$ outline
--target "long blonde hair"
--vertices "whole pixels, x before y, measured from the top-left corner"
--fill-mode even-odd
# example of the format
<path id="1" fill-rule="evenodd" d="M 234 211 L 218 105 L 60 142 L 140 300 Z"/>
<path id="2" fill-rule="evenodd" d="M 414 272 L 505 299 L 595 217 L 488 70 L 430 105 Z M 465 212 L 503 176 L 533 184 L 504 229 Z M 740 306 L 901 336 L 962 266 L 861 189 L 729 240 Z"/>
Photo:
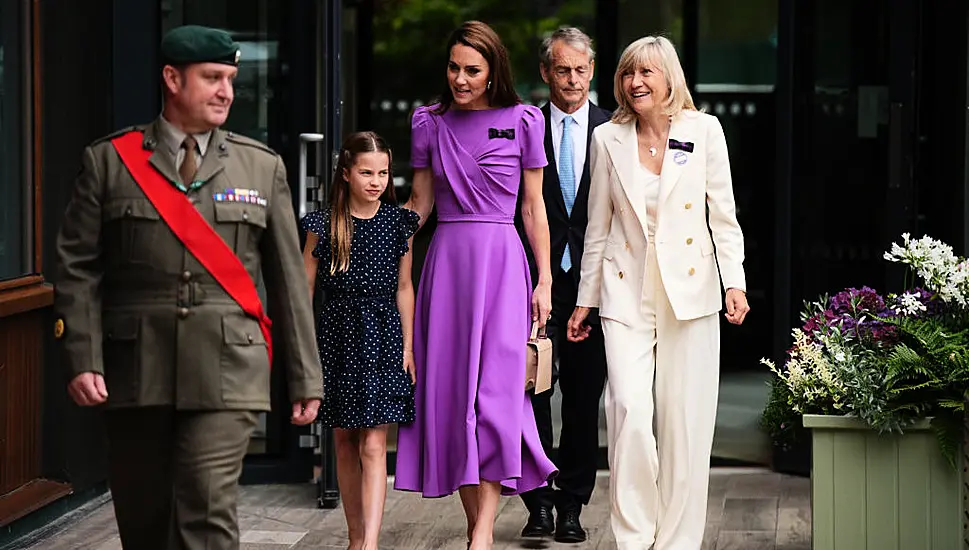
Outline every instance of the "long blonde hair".
<path id="1" fill-rule="evenodd" d="M 668 115 L 675 115 L 684 110 L 697 110 L 689 90 L 684 73 L 674 46 L 667 38 L 660 36 L 646 36 L 631 43 L 624 51 L 619 60 L 614 78 L 614 94 L 618 106 L 613 115 L 612 122 L 623 124 L 635 119 L 637 115 L 623 86 L 624 75 L 632 74 L 642 67 L 649 65 L 659 68 L 663 72 L 668 89 L 668 95 L 663 105 L 663 112 Z"/>
<path id="2" fill-rule="evenodd" d="M 333 175 L 329 196 L 330 208 L 330 247 L 331 251 L 330 274 L 334 276 L 338 271 L 343 272 L 349 270 L 351 246 L 353 234 L 353 222 L 350 210 L 350 193 L 348 175 L 355 162 L 357 156 L 362 153 L 379 152 L 388 154 L 388 166 L 392 165 L 392 152 L 385 140 L 374 131 L 355 132 L 347 137 L 341 148 Z M 392 174 L 392 170 L 388 176 L 388 184 L 380 198 L 381 202 L 396 203 Z"/>

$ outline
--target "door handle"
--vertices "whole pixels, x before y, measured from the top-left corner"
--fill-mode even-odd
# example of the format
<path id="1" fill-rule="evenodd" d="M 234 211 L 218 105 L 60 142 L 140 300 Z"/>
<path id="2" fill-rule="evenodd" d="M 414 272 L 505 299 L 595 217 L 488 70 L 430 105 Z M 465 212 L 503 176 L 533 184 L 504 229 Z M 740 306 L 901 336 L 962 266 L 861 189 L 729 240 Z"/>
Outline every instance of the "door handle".
<path id="1" fill-rule="evenodd" d="M 298 188 L 298 198 L 299 204 L 298 219 L 302 219 L 308 212 L 307 204 L 308 200 L 308 190 L 310 186 L 310 180 L 317 176 L 307 176 L 307 149 L 309 143 L 321 143 L 324 139 L 323 134 L 317 133 L 301 133 L 299 137 L 300 145 Z"/>
<path id="2" fill-rule="evenodd" d="M 904 104 L 897 102 L 893 102 L 890 106 L 889 131 L 889 162 L 888 185 L 889 189 L 899 189 L 902 187 L 904 172 L 907 163 L 904 162 L 905 148 L 905 130 L 906 122 L 904 118 Z"/>

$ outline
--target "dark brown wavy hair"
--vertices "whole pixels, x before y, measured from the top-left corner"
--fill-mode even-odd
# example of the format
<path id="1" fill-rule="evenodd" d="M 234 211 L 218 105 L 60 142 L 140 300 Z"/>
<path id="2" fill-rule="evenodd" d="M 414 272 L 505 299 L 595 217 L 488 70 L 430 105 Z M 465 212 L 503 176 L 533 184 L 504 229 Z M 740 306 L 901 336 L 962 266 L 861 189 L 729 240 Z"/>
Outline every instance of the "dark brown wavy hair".
<path id="1" fill-rule="evenodd" d="M 387 153 L 389 170 L 387 187 L 379 199 L 383 202 L 396 204 L 393 180 L 392 163 L 392 151 L 384 139 L 373 131 L 355 132 L 347 137 L 342 145 L 334 172 L 329 194 L 330 208 L 330 245 L 331 251 L 330 274 L 347 271 L 350 264 L 350 253 L 353 234 L 353 222 L 350 210 L 350 195 L 349 182 L 346 176 L 351 170 L 359 154 L 374 152 Z"/>
<path id="2" fill-rule="evenodd" d="M 508 107 L 521 103 L 521 99 L 515 90 L 510 64 L 508 51 L 495 31 L 488 24 L 478 21 L 467 21 L 453 31 L 448 41 L 445 56 L 446 61 L 450 60 L 451 49 L 458 43 L 474 49 L 483 56 L 489 67 L 490 87 L 485 91 L 490 107 Z M 443 114 L 449 110 L 454 100 L 449 83 L 446 80 L 443 92 L 438 101 L 439 105 L 433 110 L 434 114 Z"/>

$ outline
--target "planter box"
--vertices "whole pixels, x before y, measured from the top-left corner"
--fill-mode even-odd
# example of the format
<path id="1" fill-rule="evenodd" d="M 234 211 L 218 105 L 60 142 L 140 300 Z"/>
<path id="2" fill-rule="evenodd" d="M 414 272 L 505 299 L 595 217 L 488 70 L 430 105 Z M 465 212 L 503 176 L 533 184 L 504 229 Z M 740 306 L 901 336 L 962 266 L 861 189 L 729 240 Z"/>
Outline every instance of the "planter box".
<path id="1" fill-rule="evenodd" d="M 858 419 L 838 416 L 804 415 L 802 424 L 812 432 L 812 529 L 814 550 L 951 550 L 964 548 L 962 516 L 963 512 L 962 471 L 955 472 L 942 457 L 934 433 L 930 431 L 928 420 L 906 429 L 904 435 L 878 435 Z"/>

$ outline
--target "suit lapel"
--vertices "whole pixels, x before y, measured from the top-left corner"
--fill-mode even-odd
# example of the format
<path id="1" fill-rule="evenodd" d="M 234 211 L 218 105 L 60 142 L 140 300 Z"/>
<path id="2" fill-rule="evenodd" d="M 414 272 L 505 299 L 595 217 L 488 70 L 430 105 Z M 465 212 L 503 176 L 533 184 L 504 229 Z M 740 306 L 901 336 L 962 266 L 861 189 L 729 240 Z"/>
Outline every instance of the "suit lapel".
<path id="1" fill-rule="evenodd" d="M 684 170 L 695 153 L 690 153 L 683 151 L 670 149 L 667 142 L 667 147 L 664 157 L 660 182 L 659 197 L 658 204 L 662 205 L 667 199 L 680 178 Z M 681 114 L 673 119 L 669 133 L 668 139 L 684 142 L 689 141 L 695 142 L 693 132 L 694 126 L 692 118 L 688 118 Z"/>
<path id="2" fill-rule="evenodd" d="M 551 128 L 552 121 L 551 116 L 550 102 L 543 107 L 543 112 L 545 119 L 545 138 L 544 143 L 546 156 L 548 164 L 545 173 L 545 185 L 547 192 L 547 196 L 553 197 L 553 202 L 560 211 L 563 217 L 568 219 L 569 215 L 565 204 L 557 171 L 557 162 L 554 153 L 553 140 Z"/>
<path id="3" fill-rule="evenodd" d="M 601 111 L 590 100 L 589 109 L 589 114 L 587 130 L 586 152 L 582 174 L 576 196 L 575 204 L 584 209 L 588 199 L 589 189 L 591 181 L 590 166 L 590 155 L 589 153 L 592 141 L 592 135 L 595 128 L 608 119 L 600 115 Z"/>
<path id="4" fill-rule="evenodd" d="M 207 182 L 224 170 L 225 166 L 224 162 L 228 155 L 228 149 L 225 143 L 227 133 L 220 129 L 215 129 L 212 133 L 204 158 L 194 178 L 194 181 L 201 182 Z"/>
<path id="5" fill-rule="evenodd" d="M 146 149 L 152 150 L 152 154 L 149 161 L 155 169 L 173 184 L 180 183 L 180 177 L 171 155 L 161 136 L 161 131 L 157 124 L 160 124 L 156 121 L 145 129 L 143 145 Z"/>
<path id="6" fill-rule="evenodd" d="M 637 179 L 638 159 L 638 146 L 635 120 L 616 127 L 616 131 L 612 138 L 606 141 L 606 148 L 615 169 L 621 186 L 627 198 L 627 202 L 631 205 L 641 224 L 645 227 L 647 216 L 645 206 L 645 201 L 635 200 L 639 195 L 634 191 Z"/>

